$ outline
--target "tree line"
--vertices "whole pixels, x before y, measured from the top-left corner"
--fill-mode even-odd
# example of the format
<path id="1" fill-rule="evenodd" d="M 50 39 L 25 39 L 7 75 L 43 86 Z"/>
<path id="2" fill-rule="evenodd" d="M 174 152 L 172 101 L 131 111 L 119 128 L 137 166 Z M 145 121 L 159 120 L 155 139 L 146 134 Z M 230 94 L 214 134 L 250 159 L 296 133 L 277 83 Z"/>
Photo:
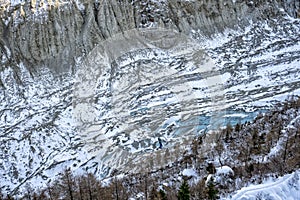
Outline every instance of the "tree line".
<path id="1" fill-rule="evenodd" d="M 187 150 L 181 151 L 176 148 L 173 150 L 159 151 L 156 156 L 152 163 L 159 163 L 148 170 L 122 176 L 117 175 L 123 172 L 116 171 L 112 173 L 107 184 L 105 184 L 91 173 L 75 176 L 70 169 L 66 169 L 54 182 L 48 184 L 45 188 L 38 190 L 28 185 L 21 198 L 36 200 L 40 199 L 97 200 L 124 200 L 132 198 L 142 200 L 184 200 L 217 199 L 221 197 L 225 197 L 250 183 L 259 184 L 266 178 L 275 178 L 294 171 L 300 168 L 300 98 L 293 96 L 284 102 L 279 103 L 271 110 L 263 114 L 259 114 L 252 122 L 238 123 L 234 125 L 228 124 L 225 128 L 213 131 L 185 142 L 181 145 Z M 217 168 L 227 166 L 233 170 L 234 174 L 217 175 Z M 181 175 L 184 169 L 192 169 L 197 173 L 197 177 Z M 14 199 L 12 196 L 1 194 L 0 199 Z M 177 152 L 179 156 L 173 156 Z"/>

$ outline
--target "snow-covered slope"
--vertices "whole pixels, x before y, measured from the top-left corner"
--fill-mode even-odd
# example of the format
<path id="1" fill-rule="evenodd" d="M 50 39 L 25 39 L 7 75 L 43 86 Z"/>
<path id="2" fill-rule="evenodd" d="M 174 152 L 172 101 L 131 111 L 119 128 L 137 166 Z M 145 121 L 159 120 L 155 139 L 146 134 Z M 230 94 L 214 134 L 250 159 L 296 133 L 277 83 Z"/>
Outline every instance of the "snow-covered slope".
<path id="1" fill-rule="evenodd" d="M 77 11 L 73 6 L 62 12 L 55 10 L 48 11 L 54 21 L 48 21 L 42 17 L 43 10 L 38 10 L 27 18 L 3 18 L 0 33 L 5 36 L 0 41 L 1 48 L 0 93 L 0 170 L 1 178 L 0 185 L 7 192 L 15 192 L 27 184 L 42 185 L 54 178 L 63 168 L 70 167 L 78 173 L 85 171 L 92 172 L 103 178 L 116 167 L 121 171 L 129 172 L 136 171 L 144 167 L 141 162 L 154 155 L 157 148 L 171 147 L 187 138 L 200 134 L 202 129 L 222 123 L 226 120 L 234 122 L 252 119 L 256 112 L 267 108 L 276 99 L 280 100 L 291 94 L 299 94 L 300 48 L 300 20 L 288 17 L 283 10 L 279 10 L 280 15 L 271 19 L 261 19 L 261 21 L 248 21 L 246 27 L 228 29 L 219 34 L 212 34 L 208 38 L 202 29 L 212 32 L 214 21 L 208 21 L 197 30 L 197 25 L 184 20 L 176 22 L 171 26 L 175 31 L 168 32 L 168 37 L 173 38 L 175 33 L 192 29 L 191 34 L 184 34 L 184 39 L 189 41 L 171 47 L 159 46 L 160 42 L 164 42 L 161 35 L 152 34 L 149 41 L 140 41 L 145 47 L 132 50 L 133 45 L 108 61 L 106 66 L 97 71 L 98 62 L 86 71 L 87 64 L 79 65 L 83 59 L 77 55 L 95 58 L 92 54 L 102 49 L 90 51 L 94 46 L 105 38 L 109 38 L 125 26 L 131 30 L 133 23 L 141 23 L 141 27 L 160 26 L 161 21 L 146 12 L 155 12 L 165 24 L 168 17 L 157 11 L 156 1 L 145 3 L 141 16 L 146 20 L 122 23 L 112 20 L 98 21 L 110 7 L 104 6 L 92 15 L 85 15 L 84 5 L 77 2 Z M 23 32 L 31 31 L 33 25 L 24 23 L 31 17 L 40 23 L 30 35 Z M 21 2 L 14 2 L 16 15 L 20 14 Z M 194 54 L 191 43 L 198 44 L 196 50 L 205 50 L 200 54 Z M 168 14 L 179 8 L 177 4 L 172 4 L 171 9 L 165 9 Z M 78 63 L 75 73 L 66 66 Z M 100 55 L 108 55 L 111 50 L 109 45 Z M 213 112 L 220 104 L 226 112 Z M 102 28 L 108 21 L 112 24 L 111 29 Z M 129 38 L 121 35 L 122 41 L 131 42 Z M 82 88 L 90 91 L 85 99 L 86 91 L 79 93 Z M 56 32 L 46 27 L 54 27 L 60 31 Z M 241 13 L 248 11 L 243 4 Z M 89 106 L 78 107 L 87 101 Z M 125 47 L 112 49 L 114 53 Z M 26 4 L 24 8 L 27 13 L 30 7 Z M 206 16 L 196 16 L 200 19 L 210 18 Z M 76 13 L 77 18 L 72 19 L 72 13 Z M 5 12 L 14 12 L 5 7 Z M 94 28 L 97 21 L 100 29 Z M 113 40 L 104 40 L 112 45 Z M 224 23 L 230 23 L 226 19 L 224 14 Z M 8 30 L 13 30 L 11 34 L 7 35 Z M 212 1 L 209 6 L 215 7 Z M 92 7 L 87 7 L 88 13 Z"/>
<path id="2" fill-rule="evenodd" d="M 222 37 L 211 40 L 207 40 L 205 44 L 211 57 L 216 61 L 216 64 L 221 72 L 225 87 L 227 103 L 227 108 L 233 107 L 236 109 L 242 108 L 247 110 L 247 104 L 251 110 L 252 105 L 265 107 L 270 102 L 277 100 L 284 99 L 287 93 L 299 94 L 299 76 L 300 44 L 299 31 L 300 21 L 287 17 L 278 19 L 273 19 L 256 23 L 246 28 L 245 32 L 233 33 L 228 32 L 229 37 Z"/>
<path id="3" fill-rule="evenodd" d="M 295 200 L 300 199 L 300 185 L 299 170 L 295 172 L 284 176 L 274 180 L 265 181 L 265 182 L 259 185 L 251 185 L 247 187 L 242 188 L 241 190 L 237 191 L 237 193 L 228 199 L 237 200 L 253 200 L 257 199 L 288 200 Z"/>

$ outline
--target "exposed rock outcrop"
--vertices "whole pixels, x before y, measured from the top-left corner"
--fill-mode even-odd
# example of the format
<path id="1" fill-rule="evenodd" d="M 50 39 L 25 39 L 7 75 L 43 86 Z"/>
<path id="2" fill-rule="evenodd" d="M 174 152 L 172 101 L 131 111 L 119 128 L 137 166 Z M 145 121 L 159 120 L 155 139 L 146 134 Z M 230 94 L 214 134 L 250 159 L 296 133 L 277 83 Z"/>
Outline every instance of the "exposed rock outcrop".
<path id="1" fill-rule="evenodd" d="M 99 42 L 117 33 L 135 28 L 154 26 L 161 26 L 171 28 L 189 34 L 192 29 L 200 30 L 201 34 L 208 35 L 224 30 L 225 28 L 244 27 L 252 20 L 256 20 L 260 18 L 267 18 L 274 16 L 283 14 L 281 7 L 291 16 L 296 17 L 299 15 L 299 1 L 295 0 L 283 0 L 255 1 L 241 0 L 237 1 L 229 0 L 222 0 L 218 1 L 212 0 L 206 1 L 202 0 L 192 1 L 173 0 L 165 1 L 144 0 L 140 1 L 128 0 L 124 1 L 112 0 L 108 1 L 102 0 L 98 1 L 86 0 L 79 2 L 71 1 L 67 3 L 59 3 L 59 1 L 34 1 L 13 5 L 6 3 L 2 3 L 1 13 L 0 32 L 1 37 L 0 42 L 1 51 L 0 55 L 3 61 L 1 69 L 22 62 L 29 68 L 32 73 L 39 72 L 38 68 L 42 66 L 49 67 L 51 71 L 59 73 L 69 71 L 74 66 L 76 58 L 87 53 Z"/>

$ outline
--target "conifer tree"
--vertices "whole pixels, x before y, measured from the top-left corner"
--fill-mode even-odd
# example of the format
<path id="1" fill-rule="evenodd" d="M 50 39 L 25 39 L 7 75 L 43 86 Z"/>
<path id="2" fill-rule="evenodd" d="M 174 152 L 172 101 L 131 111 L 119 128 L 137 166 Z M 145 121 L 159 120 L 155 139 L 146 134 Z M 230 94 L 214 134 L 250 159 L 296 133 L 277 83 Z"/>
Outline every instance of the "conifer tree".
<path id="1" fill-rule="evenodd" d="M 215 187 L 215 185 L 213 179 L 212 177 L 208 183 L 208 189 L 207 194 L 209 199 L 212 200 L 218 199 L 218 191 Z"/>
<path id="2" fill-rule="evenodd" d="M 167 200 L 167 196 L 165 192 L 161 189 L 159 192 L 159 199 L 162 200 Z"/>
<path id="3" fill-rule="evenodd" d="M 180 187 L 180 189 L 178 193 L 178 200 L 188 200 L 190 199 L 190 195 L 189 186 L 187 182 L 185 180 Z"/>
<path id="4" fill-rule="evenodd" d="M 70 168 L 69 168 L 67 169 L 66 169 L 62 175 L 61 180 L 62 181 L 61 184 L 62 188 L 66 193 L 66 198 L 71 199 L 69 200 L 74 200 L 74 189 L 75 185 L 74 178 L 72 172 Z"/>

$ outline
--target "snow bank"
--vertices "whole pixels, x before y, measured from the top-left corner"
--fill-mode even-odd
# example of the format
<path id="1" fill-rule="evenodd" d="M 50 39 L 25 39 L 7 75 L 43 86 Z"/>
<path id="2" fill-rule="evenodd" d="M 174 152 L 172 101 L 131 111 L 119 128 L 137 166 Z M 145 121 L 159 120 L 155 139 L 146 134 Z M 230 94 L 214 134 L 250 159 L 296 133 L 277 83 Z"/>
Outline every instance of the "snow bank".
<path id="1" fill-rule="evenodd" d="M 224 174 L 234 175 L 234 171 L 228 166 L 224 166 L 222 167 L 216 168 L 216 175 L 224 175 L 222 174 L 226 175 Z"/>
<path id="2" fill-rule="evenodd" d="M 182 175 L 185 176 L 189 176 L 192 177 L 190 176 L 197 177 L 198 176 L 195 170 L 191 168 L 187 169 L 185 169 L 182 171 Z"/>
<path id="3" fill-rule="evenodd" d="M 300 198 L 300 180 L 299 176 L 300 174 L 300 170 L 297 171 L 291 174 L 289 174 L 279 178 L 275 181 L 269 181 L 265 183 L 262 184 L 245 187 L 238 191 L 237 192 L 233 197 L 227 199 L 238 200 L 238 199 L 249 200 L 262 199 L 279 200 L 299 200 Z"/>

